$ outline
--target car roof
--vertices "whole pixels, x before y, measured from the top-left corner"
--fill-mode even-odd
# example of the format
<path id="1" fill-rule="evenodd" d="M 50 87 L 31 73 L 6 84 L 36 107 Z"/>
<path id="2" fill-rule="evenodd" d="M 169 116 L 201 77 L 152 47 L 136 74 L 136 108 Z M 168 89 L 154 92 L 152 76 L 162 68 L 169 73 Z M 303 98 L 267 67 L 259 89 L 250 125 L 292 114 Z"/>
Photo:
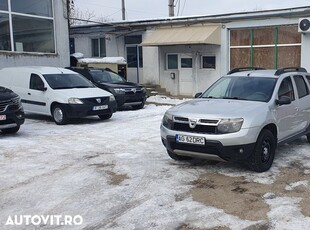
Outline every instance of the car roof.
<path id="1" fill-rule="evenodd" d="M 254 69 L 250 67 L 251 68 L 240 68 L 232 69 L 226 76 L 250 77 L 260 77 L 267 78 L 265 77 L 272 78 L 278 78 L 282 75 L 286 75 L 284 76 L 295 74 L 293 75 L 302 74 L 308 74 L 306 69 L 301 67 L 288 67 L 277 69 L 264 69 L 254 68 Z"/>
<path id="2" fill-rule="evenodd" d="M 11 67 L 3 68 L 3 70 L 10 71 L 25 71 L 34 72 L 38 72 L 42 74 L 64 74 L 62 73 L 69 74 L 75 74 L 77 73 L 73 71 L 68 69 L 57 67 L 39 66 L 23 66 L 19 67 Z"/>
<path id="3" fill-rule="evenodd" d="M 244 71 L 233 73 L 225 76 L 234 76 L 243 77 L 241 76 L 248 77 L 272 77 L 276 78 L 279 77 L 275 75 L 275 74 L 277 70 L 273 69 L 271 70 L 258 70 Z"/>

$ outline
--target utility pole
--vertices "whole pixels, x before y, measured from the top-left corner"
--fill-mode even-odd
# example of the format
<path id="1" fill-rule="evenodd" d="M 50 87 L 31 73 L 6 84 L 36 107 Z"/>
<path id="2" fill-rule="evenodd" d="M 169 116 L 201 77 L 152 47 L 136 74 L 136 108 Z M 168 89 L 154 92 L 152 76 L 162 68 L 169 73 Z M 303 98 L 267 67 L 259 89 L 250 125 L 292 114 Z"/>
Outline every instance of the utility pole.
<path id="1" fill-rule="evenodd" d="M 174 17 L 174 0 L 168 0 L 169 2 L 168 1 L 169 13 L 169 17 Z"/>
<path id="2" fill-rule="evenodd" d="M 125 0 L 122 0 L 122 20 L 126 20 L 125 13 Z"/>

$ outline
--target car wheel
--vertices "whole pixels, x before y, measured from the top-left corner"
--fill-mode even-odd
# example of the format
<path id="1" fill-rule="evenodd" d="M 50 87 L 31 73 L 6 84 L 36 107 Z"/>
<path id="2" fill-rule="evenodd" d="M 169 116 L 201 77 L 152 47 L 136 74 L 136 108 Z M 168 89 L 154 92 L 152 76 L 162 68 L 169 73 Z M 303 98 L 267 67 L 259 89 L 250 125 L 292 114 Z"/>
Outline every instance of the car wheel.
<path id="1" fill-rule="evenodd" d="M 179 161 L 191 160 L 192 158 L 193 157 L 185 156 L 181 156 L 176 154 L 172 152 L 167 150 L 168 155 L 173 159 Z"/>
<path id="2" fill-rule="evenodd" d="M 18 131 L 20 128 L 20 126 L 16 126 L 16 127 L 4 129 L 1 130 L 3 134 L 12 134 L 18 132 Z"/>
<path id="3" fill-rule="evenodd" d="M 64 109 L 62 105 L 58 104 L 53 107 L 52 112 L 53 118 L 56 124 L 59 125 L 63 125 L 67 124 L 68 120 L 65 109 Z"/>
<path id="4" fill-rule="evenodd" d="M 251 157 L 250 165 L 249 165 L 252 170 L 258 172 L 264 172 L 270 169 L 274 159 L 276 146 L 276 139 L 270 130 L 262 130 L 262 131 L 259 136 L 255 145 L 255 148 Z"/>
<path id="5" fill-rule="evenodd" d="M 106 120 L 112 117 L 113 114 L 111 113 L 112 114 L 108 114 L 98 115 L 99 118 L 103 120 Z"/>
<path id="6" fill-rule="evenodd" d="M 143 108 L 145 103 L 143 101 L 141 104 L 132 106 L 132 108 L 136 110 L 141 109 Z"/>

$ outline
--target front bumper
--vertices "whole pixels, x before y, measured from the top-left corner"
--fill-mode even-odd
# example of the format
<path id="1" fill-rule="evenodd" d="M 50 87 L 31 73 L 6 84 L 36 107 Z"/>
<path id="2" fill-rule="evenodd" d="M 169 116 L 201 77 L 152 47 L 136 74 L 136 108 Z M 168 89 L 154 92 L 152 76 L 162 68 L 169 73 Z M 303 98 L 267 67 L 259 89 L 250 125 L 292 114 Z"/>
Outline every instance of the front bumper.
<path id="1" fill-rule="evenodd" d="M 1 113 L 0 114 L 1 115 L 6 115 L 6 120 L 1 120 L 0 123 L 0 129 L 12 128 L 15 127 L 19 126 L 23 124 L 25 120 L 25 115 L 23 110 L 21 109 L 13 111 L 8 111 Z"/>
<path id="2" fill-rule="evenodd" d="M 70 118 L 77 118 L 90 116 L 94 116 L 107 114 L 111 114 L 115 112 L 116 112 L 117 106 L 115 101 L 113 101 L 108 103 L 108 107 L 107 109 L 99 110 L 93 110 L 94 105 L 86 104 L 64 104 L 66 111 L 66 115 Z"/>
<path id="3" fill-rule="evenodd" d="M 163 126 L 161 126 L 161 135 L 162 141 L 166 148 L 174 153 L 178 155 L 184 155 L 196 157 L 203 157 L 208 158 L 209 155 L 218 157 L 227 161 L 231 161 L 242 162 L 250 157 L 254 150 L 257 137 L 257 132 L 256 128 L 252 129 L 248 129 L 242 130 L 236 133 L 217 135 L 213 134 L 213 135 L 202 134 L 194 133 L 182 132 L 170 130 Z M 192 144 L 180 143 L 176 142 L 176 134 L 180 134 L 194 136 L 205 137 L 205 145 L 196 145 Z"/>
<path id="4" fill-rule="evenodd" d="M 139 105 L 143 103 L 145 103 L 146 99 L 146 94 L 144 93 L 137 93 L 135 94 L 114 94 L 118 107 L 120 107 L 126 105 Z"/>

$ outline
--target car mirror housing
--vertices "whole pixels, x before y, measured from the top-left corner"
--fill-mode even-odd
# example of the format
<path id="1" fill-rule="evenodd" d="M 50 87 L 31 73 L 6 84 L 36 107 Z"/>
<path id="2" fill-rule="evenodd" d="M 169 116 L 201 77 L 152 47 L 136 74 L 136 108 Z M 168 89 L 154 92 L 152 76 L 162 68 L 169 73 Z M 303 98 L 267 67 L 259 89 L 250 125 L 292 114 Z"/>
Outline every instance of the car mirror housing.
<path id="1" fill-rule="evenodd" d="M 291 103 L 291 99 L 287 96 L 283 96 L 278 100 L 276 100 L 276 104 L 280 106 L 283 105 L 287 105 Z"/>
<path id="2" fill-rule="evenodd" d="M 198 92 L 200 93 L 196 93 L 194 97 L 197 98 L 199 98 L 202 94 L 202 92 Z"/>

